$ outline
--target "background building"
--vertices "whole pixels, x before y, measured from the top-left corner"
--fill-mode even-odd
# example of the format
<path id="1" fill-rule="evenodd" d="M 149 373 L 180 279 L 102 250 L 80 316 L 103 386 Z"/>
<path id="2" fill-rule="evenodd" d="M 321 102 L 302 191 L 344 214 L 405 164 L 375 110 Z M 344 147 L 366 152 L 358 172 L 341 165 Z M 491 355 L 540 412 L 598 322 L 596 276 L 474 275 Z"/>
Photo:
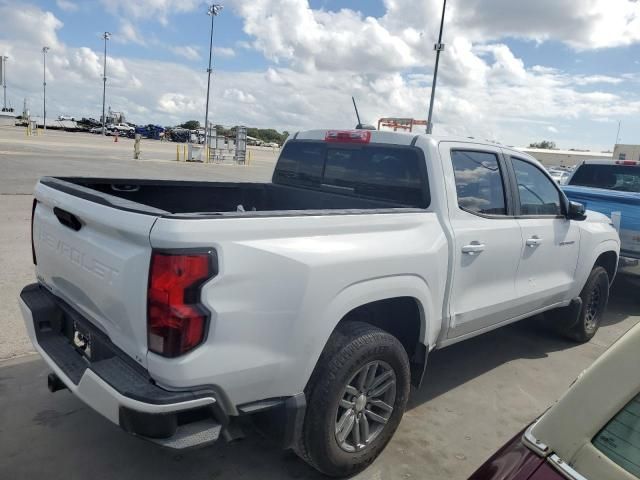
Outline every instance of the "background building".
<path id="1" fill-rule="evenodd" d="M 613 159 L 618 160 L 631 160 L 640 161 L 640 145 L 622 144 L 616 144 L 614 150 Z"/>
<path id="2" fill-rule="evenodd" d="M 558 150 L 527 148 L 519 148 L 517 149 L 529 154 L 546 166 L 560 166 L 569 167 L 574 166 L 585 160 L 606 159 L 613 159 L 612 153 L 566 150 Z M 640 152 L 640 146 L 637 146 L 639 154 Z"/>

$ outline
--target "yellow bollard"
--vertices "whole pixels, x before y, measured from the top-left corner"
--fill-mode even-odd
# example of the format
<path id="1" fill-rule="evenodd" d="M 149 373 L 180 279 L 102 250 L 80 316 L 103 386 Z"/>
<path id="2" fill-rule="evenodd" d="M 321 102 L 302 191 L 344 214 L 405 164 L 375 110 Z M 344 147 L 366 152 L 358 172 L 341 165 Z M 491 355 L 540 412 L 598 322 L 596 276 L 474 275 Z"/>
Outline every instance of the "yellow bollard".
<path id="1" fill-rule="evenodd" d="M 176 145 L 176 161 L 179 162 L 180 160 L 179 145 Z"/>
<path id="2" fill-rule="evenodd" d="M 183 146 L 183 161 L 187 162 L 187 148 L 186 144 L 184 145 Z"/>

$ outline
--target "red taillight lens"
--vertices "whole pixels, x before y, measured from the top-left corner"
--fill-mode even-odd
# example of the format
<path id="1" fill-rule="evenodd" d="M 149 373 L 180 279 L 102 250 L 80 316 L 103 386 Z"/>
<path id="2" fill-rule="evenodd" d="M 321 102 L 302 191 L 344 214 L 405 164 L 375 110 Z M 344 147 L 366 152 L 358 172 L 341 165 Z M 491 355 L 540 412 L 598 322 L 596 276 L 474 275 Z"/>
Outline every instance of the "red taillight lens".
<path id="1" fill-rule="evenodd" d="M 34 199 L 33 202 L 32 206 L 31 225 L 31 238 L 32 256 L 33 264 L 37 266 L 37 262 L 34 243 L 34 221 L 36 208 L 38 203 L 37 199 Z"/>
<path id="2" fill-rule="evenodd" d="M 358 143 L 365 144 L 370 142 L 371 136 L 371 131 L 367 130 L 350 130 L 342 131 L 334 130 L 330 130 L 326 132 L 325 139 L 326 142 L 349 143 Z"/>
<path id="3" fill-rule="evenodd" d="M 175 357 L 190 351 L 205 339 L 209 312 L 200 302 L 200 287 L 217 273 L 216 261 L 214 252 L 190 253 L 153 252 L 151 259 L 147 309 L 148 325 L 148 347 L 150 351 L 168 357 Z"/>
<path id="4" fill-rule="evenodd" d="M 621 161 L 616 161 L 615 163 L 618 165 L 633 166 L 637 166 L 638 164 L 638 162 L 630 160 L 623 160 Z"/>

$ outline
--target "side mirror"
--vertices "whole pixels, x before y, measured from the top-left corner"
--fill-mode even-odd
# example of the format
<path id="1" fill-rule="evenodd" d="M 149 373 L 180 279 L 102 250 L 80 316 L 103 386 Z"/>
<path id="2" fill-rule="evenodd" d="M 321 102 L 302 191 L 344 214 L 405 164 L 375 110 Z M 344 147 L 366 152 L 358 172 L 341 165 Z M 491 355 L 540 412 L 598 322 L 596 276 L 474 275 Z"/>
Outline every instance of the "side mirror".
<path id="1" fill-rule="evenodd" d="M 583 204 L 578 202 L 570 201 L 568 206 L 567 219 L 573 220 L 582 221 L 586 219 L 586 210 Z"/>

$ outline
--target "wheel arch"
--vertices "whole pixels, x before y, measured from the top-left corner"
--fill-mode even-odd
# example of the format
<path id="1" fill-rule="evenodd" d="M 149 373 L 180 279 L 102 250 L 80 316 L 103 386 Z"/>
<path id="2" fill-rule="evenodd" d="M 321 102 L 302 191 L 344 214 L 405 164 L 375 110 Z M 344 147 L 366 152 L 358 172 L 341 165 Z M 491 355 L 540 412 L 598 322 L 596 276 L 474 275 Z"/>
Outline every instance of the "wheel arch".
<path id="1" fill-rule="evenodd" d="M 618 242 L 612 239 L 608 239 L 598 243 L 589 245 L 585 244 L 583 249 L 581 244 L 581 252 L 585 252 L 584 256 L 579 258 L 575 276 L 575 286 L 571 294 L 571 298 L 575 298 L 579 295 L 587 281 L 590 273 L 593 268 L 600 265 L 604 267 L 610 273 L 609 269 L 613 269 L 614 275 L 609 275 L 609 281 L 613 282 L 617 268 L 617 264 L 619 257 L 619 250 L 620 246 Z M 615 254 L 615 260 L 612 259 Z"/>
<path id="2" fill-rule="evenodd" d="M 609 277 L 609 283 L 612 284 L 616 274 L 618 262 L 618 255 L 615 251 L 610 250 L 603 252 L 597 257 L 593 267 L 602 266 L 606 270 Z"/>
<path id="3" fill-rule="evenodd" d="M 345 322 L 358 321 L 369 323 L 396 336 L 405 347 L 411 363 L 412 383 L 417 386 L 421 383 L 432 338 L 436 338 L 438 332 L 434 332 L 434 308 L 430 288 L 422 278 L 414 275 L 401 275 L 372 279 L 354 284 L 342 290 L 328 306 L 322 324 L 330 327 L 323 332 L 323 338 L 308 367 L 307 381 L 311 378 L 311 374 L 320 360 L 323 350 L 336 328 Z M 403 321 L 394 321 L 390 317 L 391 312 L 403 317 Z"/>

